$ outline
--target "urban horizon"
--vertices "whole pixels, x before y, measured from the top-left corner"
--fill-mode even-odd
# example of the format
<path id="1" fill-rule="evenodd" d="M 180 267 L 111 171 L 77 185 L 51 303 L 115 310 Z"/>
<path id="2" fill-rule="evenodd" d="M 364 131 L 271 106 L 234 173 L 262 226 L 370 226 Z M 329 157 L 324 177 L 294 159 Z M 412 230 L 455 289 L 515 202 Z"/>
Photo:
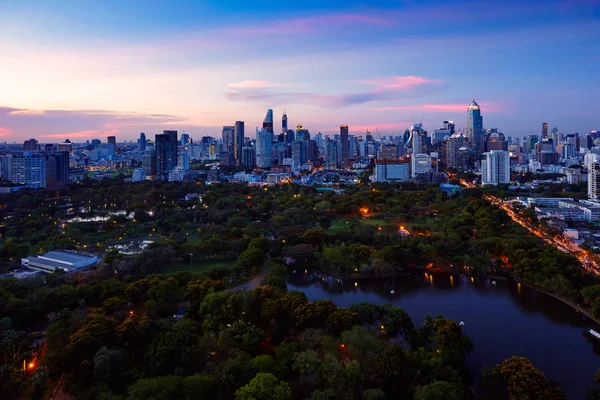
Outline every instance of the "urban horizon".
<path id="1" fill-rule="evenodd" d="M 460 130 L 466 104 L 473 96 L 480 102 L 487 125 L 515 138 L 537 133 L 542 121 L 566 133 L 586 133 L 599 127 L 598 89 L 591 83 L 600 81 L 597 66 L 600 42 L 597 27 L 600 3 L 596 0 L 507 1 L 482 7 L 480 2 L 435 0 L 394 2 L 380 1 L 367 7 L 359 2 L 306 2 L 288 5 L 265 2 L 247 4 L 237 1 L 213 3 L 182 0 L 176 8 L 167 2 L 153 2 L 141 9 L 132 2 L 53 2 L 35 1 L 0 3 L 0 49 L 4 61 L 0 69 L 0 141 L 19 141 L 34 137 L 44 143 L 69 138 L 75 142 L 114 135 L 124 140 L 134 140 L 139 132 L 160 132 L 167 128 L 195 135 L 220 132 L 221 127 L 242 119 L 250 127 L 260 124 L 265 109 L 274 108 L 279 116 L 285 107 L 292 119 L 314 132 L 336 131 L 340 123 L 347 124 L 353 133 L 379 129 L 385 135 L 402 131 L 417 121 L 432 130 L 443 120 L 454 120 Z"/>

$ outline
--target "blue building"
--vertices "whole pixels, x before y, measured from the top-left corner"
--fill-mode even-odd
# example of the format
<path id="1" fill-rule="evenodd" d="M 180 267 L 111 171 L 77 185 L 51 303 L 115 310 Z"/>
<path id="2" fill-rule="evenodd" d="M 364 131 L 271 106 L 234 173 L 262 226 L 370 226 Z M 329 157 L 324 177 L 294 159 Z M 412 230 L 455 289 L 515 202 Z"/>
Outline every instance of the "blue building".
<path id="1" fill-rule="evenodd" d="M 467 111 L 467 136 L 472 147 L 477 155 L 481 154 L 485 149 L 485 143 L 486 139 L 483 127 L 483 118 L 481 115 L 481 109 L 477 102 L 473 99 L 469 105 Z"/>

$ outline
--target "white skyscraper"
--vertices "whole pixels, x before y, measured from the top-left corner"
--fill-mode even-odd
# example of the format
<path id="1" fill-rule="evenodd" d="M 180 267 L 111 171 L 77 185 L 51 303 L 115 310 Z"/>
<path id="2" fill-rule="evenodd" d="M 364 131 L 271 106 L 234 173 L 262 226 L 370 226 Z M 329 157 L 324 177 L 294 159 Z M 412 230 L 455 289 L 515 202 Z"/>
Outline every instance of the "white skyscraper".
<path id="1" fill-rule="evenodd" d="M 600 200 L 600 163 L 595 162 L 590 164 L 588 171 L 588 198 L 591 200 Z"/>
<path id="2" fill-rule="evenodd" d="M 485 158 L 482 161 L 482 165 L 481 169 L 482 173 L 482 184 L 487 185 L 496 185 L 500 183 L 510 183 L 510 156 L 507 151 L 499 150 L 491 150 L 492 151 L 483 154 Z"/>
<path id="3" fill-rule="evenodd" d="M 273 133 L 263 128 L 264 129 L 258 130 L 257 128 L 256 137 L 256 163 L 258 167 L 263 168 L 268 168 L 272 166 L 272 155 Z"/>

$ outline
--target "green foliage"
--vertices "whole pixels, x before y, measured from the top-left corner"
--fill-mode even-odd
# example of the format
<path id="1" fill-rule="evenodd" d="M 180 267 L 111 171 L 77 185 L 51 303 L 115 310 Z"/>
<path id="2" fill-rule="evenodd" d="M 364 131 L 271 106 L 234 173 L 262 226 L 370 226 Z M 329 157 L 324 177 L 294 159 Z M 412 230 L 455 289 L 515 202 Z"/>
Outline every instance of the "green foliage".
<path id="1" fill-rule="evenodd" d="M 452 383 L 444 381 L 436 381 L 426 385 L 417 387 L 415 393 L 414 400 L 460 400 L 464 398 L 459 387 Z"/>
<path id="2" fill-rule="evenodd" d="M 267 373 L 259 373 L 247 384 L 236 391 L 236 400 L 292 400 L 292 393 L 289 384 L 278 380 L 273 374 Z"/>

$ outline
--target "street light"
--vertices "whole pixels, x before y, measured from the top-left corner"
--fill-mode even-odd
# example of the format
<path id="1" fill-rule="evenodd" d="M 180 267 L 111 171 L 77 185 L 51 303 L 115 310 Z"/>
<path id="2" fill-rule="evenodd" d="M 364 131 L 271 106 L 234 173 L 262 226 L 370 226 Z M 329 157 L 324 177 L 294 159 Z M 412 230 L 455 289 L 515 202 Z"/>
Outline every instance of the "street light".
<path id="1" fill-rule="evenodd" d="M 189 253 L 190 259 L 190 265 L 189 269 L 191 273 L 192 262 L 192 259 L 193 253 Z"/>

